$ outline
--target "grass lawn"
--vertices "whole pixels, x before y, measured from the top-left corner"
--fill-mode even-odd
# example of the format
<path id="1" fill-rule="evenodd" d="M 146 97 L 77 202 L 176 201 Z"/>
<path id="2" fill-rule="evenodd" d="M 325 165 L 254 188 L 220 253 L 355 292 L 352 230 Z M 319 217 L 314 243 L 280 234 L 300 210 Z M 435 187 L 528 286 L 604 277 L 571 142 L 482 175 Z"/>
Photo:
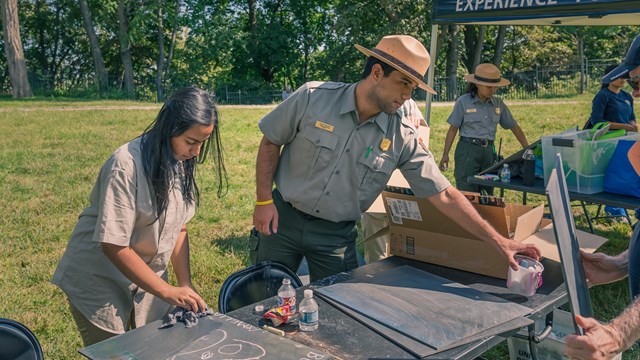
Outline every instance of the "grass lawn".
<path id="1" fill-rule="evenodd" d="M 128 102 L 11 101 L 0 99 L 0 184 L 0 280 L 0 316 L 20 321 L 33 330 L 41 343 L 47 359 L 81 358 L 77 353 L 81 342 L 63 293 L 48 282 L 61 256 L 78 215 L 88 203 L 88 196 L 101 166 L 114 149 L 139 135 L 157 114 L 160 105 Z M 252 214 L 255 197 L 255 157 L 261 134 L 256 123 L 271 108 L 263 106 L 250 107 L 221 107 L 221 137 L 224 146 L 230 186 L 228 195 L 220 199 L 216 198 L 216 181 L 210 164 L 200 167 L 198 181 L 203 194 L 197 214 L 189 224 L 193 281 L 211 307 L 215 307 L 220 285 L 229 274 L 249 264 L 246 237 L 252 225 Z M 530 141 L 585 123 L 590 110 L 590 97 L 556 101 L 515 102 L 509 107 Z M 628 303 L 628 287 L 625 281 L 595 288 L 591 292 L 597 318 L 607 320 L 619 313 Z M 597 233 L 610 239 L 602 250 L 608 253 L 618 253 L 627 248 L 631 229 L 626 225 L 600 222 L 596 224 Z M 430 146 L 438 161 L 441 156 L 447 126 L 446 119 L 452 108 L 452 103 L 433 107 Z M 503 138 L 502 155 L 508 155 L 518 150 L 518 144 L 512 133 L 499 130 L 498 138 Z M 486 359 L 508 359 L 505 344 L 487 354 Z M 576 222 L 580 228 L 586 229 L 586 223 L 576 207 Z M 507 191 L 507 201 L 520 202 L 519 194 Z M 625 353 L 625 359 L 638 359 L 640 350 Z M 537 197 L 529 203 L 544 202 L 544 197 Z M 452 169 L 445 174 L 452 180 Z"/>

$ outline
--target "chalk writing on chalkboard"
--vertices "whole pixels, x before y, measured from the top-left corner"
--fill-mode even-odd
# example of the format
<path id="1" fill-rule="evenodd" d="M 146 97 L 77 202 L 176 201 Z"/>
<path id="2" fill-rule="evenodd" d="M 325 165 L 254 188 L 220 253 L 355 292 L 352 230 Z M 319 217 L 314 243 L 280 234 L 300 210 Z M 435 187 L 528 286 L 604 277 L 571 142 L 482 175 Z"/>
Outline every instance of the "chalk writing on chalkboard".
<path id="1" fill-rule="evenodd" d="M 268 333 L 256 325 L 249 324 L 224 314 L 217 313 L 200 319 L 198 325 L 191 328 L 177 325 L 164 329 L 159 329 L 160 321 L 155 322 L 80 350 L 80 353 L 91 359 L 120 360 L 156 360 L 160 359 L 173 360 L 286 360 L 322 360 L 330 358 L 325 353 L 295 342 L 287 338 Z"/>

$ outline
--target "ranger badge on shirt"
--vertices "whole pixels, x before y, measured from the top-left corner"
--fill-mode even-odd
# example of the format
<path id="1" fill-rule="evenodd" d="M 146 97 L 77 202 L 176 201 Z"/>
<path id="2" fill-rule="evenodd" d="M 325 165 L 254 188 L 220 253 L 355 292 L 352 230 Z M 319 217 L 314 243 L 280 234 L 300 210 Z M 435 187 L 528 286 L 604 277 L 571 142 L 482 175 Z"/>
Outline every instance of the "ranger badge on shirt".
<path id="1" fill-rule="evenodd" d="M 391 140 L 386 138 L 382 140 L 380 144 L 380 149 L 383 151 L 387 151 L 389 149 L 391 142 Z"/>

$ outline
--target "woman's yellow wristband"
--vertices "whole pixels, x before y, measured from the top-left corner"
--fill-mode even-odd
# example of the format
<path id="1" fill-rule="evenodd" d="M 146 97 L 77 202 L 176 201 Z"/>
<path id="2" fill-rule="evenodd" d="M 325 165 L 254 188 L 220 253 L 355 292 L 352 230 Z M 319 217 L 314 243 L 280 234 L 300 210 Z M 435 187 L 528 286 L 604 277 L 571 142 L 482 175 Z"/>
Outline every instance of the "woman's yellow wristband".
<path id="1" fill-rule="evenodd" d="M 256 205 L 259 206 L 271 204 L 273 203 L 273 199 L 268 199 L 270 200 L 262 201 L 256 201 Z"/>

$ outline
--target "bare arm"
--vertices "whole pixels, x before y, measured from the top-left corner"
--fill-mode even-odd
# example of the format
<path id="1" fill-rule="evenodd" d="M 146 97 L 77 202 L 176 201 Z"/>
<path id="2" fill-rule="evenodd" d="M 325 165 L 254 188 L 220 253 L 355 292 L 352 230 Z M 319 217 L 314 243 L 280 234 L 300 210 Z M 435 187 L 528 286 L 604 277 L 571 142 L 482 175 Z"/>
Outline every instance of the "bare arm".
<path id="1" fill-rule="evenodd" d="M 188 286 L 192 288 L 190 268 L 190 255 L 188 234 L 186 225 L 183 225 L 177 240 L 173 253 L 172 252 L 171 260 L 178 284 L 178 286 Z"/>
<path id="2" fill-rule="evenodd" d="M 263 202 L 272 199 L 272 192 L 273 182 L 278 164 L 280 155 L 280 146 L 272 143 L 263 135 L 258 151 L 256 166 L 256 197 L 258 202 Z M 271 235 L 271 228 L 276 234 L 278 225 L 278 213 L 273 203 L 265 205 L 256 205 L 254 209 L 253 219 L 254 225 L 259 232 L 267 235 Z"/>
<path id="3" fill-rule="evenodd" d="M 578 315 L 576 319 L 577 324 L 585 330 L 585 335 L 568 335 L 565 339 L 565 354 L 572 359 L 589 360 L 609 359 L 619 353 L 631 347 L 640 337 L 640 298 L 637 298 L 624 312 L 614 319 L 608 324 L 601 324 L 593 318 L 584 318 Z"/>
<path id="4" fill-rule="evenodd" d="M 446 135 L 443 153 L 442 157 L 439 164 L 440 171 L 445 171 L 448 169 L 449 159 L 449 153 L 454 140 L 458 130 L 459 129 L 451 124 Z"/>
<path id="5" fill-rule="evenodd" d="M 527 147 L 529 144 L 527 139 L 524 133 L 520 127 L 521 126 L 517 125 L 511 129 L 512 132 L 523 148 Z"/>
<path id="6" fill-rule="evenodd" d="M 206 305 L 202 299 L 191 287 L 185 286 L 174 287 L 166 282 L 152 270 L 132 248 L 106 243 L 102 243 L 102 249 L 104 253 L 127 278 L 144 290 L 160 298 L 166 302 L 172 305 L 183 307 L 190 310 L 197 311 L 206 307 Z M 180 233 L 181 236 L 186 236 L 186 230 L 184 234 Z"/>
<path id="7" fill-rule="evenodd" d="M 443 191 L 428 198 L 433 205 L 444 214 L 471 233 L 476 235 L 484 241 L 495 246 L 500 253 L 508 260 L 509 264 L 514 270 L 518 268 L 518 265 L 514 258 L 515 253 L 522 253 L 536 259 L 540 257 L 540 251 L 534 244 L 525 244 L 505 238 L 496 232 L 494 228 L 478 214 L 469 201 L 454 187 L 451 186 Z"/>
<path id="8" fill-rule="evenodd" d="M 581 252 L 582 261 L 584 266 L 586 277 L 590 285 L 596 285 L 609 283 L 623 279 L 628 275 L 628 249 L 622 253 L 616 256 L 609 256 L 603 253 L 593 253 L 593 254 Z"/>
<path id="9" fill-rule="evenodd" d="M 618 129 L 622 129 L 627 131 L 636 132 L 638 131 L 637 124 L 636 126 L 635 121 L 634 121 L 627 124 L 625 124 L 613 122 L 608 122 L 610 126 L 609 128 L 612 130 Z"/>

